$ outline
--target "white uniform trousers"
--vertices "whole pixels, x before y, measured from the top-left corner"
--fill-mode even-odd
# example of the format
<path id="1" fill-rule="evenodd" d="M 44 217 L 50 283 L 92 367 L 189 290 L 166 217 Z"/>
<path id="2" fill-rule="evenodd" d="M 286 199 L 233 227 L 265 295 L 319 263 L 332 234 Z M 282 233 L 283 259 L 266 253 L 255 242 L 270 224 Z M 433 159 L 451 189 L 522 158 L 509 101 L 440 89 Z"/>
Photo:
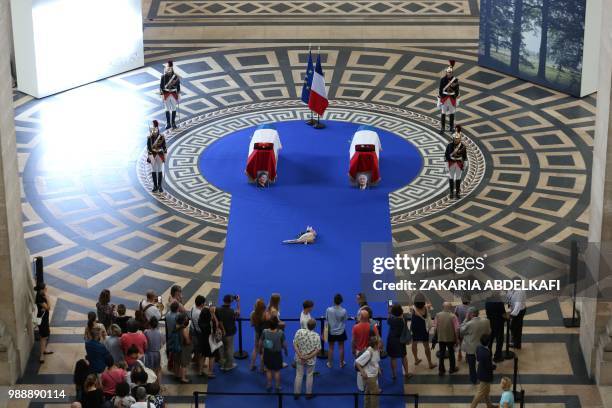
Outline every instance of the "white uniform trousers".
<path id="1" fill-rule="evenodd" d="M 452 180 L 461 180 L 462 174 L 462 170 L 459 166 L 458 164 L 454 163 L 450 164 L 449 165 L 449 179 Z"/>
<path id="2" fill-rule="evenodd" d="M 166 111 L 168 111 L 173 112 L 177 110 L 177 106 L 178 102 L 176 98 L 172 95 L 170 95 L 164 99 L 164 104 Z"/>
<path id="3" fill-rule="evenodd" d="M 161 158 L 160 155 L 151 155 L 149 156 L 151 167 L 151 171 L 155 173 L 158 172 L 162 172 L 163 170 L 163 165 L 164 163 Z"/>
<path id="4" fill-rule="evenodd" d="M 443 114 L 455 114 L 456 110 L 456 106 L 454 106 L 451 102 L 451 98 L 447 98 L 444 103 L 441 103 L 440 107 L 442 115 Z"/>

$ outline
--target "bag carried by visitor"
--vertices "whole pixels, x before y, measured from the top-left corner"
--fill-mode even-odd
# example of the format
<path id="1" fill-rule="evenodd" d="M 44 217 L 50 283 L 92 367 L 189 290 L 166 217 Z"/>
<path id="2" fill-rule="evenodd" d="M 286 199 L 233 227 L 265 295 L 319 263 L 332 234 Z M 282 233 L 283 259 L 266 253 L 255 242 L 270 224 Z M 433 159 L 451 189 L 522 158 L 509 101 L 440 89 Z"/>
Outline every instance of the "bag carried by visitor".
<path id="1" fill-rule="evenodd" d="M 44 313 L 46 313 L 46 312 L 43 308 L 43 312 L 39 318 L 38 313 L 38 308 L 36 302 L 36 300 L 32 294 L 33 293 L 29 293 L 29 297 L 32 305 L 32 323 L 34 327 L 35 327 L 39 326 L 42 322 L 42 318 L 44 317 Z"/>
<path id="2" fill-rule="evenodd" d="M 223 344 L 222 340 L 218 338 L 216 334 L 211 333 L 208 340 L 211 351 L 213 353 L 217 350 L 223 346 Z"/>
<path id="3" fill-rule="evenodd" d="M 270 332 L 264 331 L 263 338 L 263 345 L 264 349 L 269 351 L 273 351 L 274 345 L 274 343 L 272 339 L 268 338 L 267 334 Z"/>
<path id="4" fill-rule="evenodd" d="M 142 313 L 138 313 L 136 317 L 137 321 L 142 324 L 145 328 L 150 328 L 149 320 L 147 318 L 145 312 L 151 307 L 155 307 L 154 303 L 149 303 L 148 305 L 143 308 L 142 304 L 144 301 L 143 299 L 139 304 L 139 311 Z"/>
<path id="5" fill-rule="evenodd" d="M 362 350 L 356 354 L 355 359 L 354 365 L 357 372 L 359 372 L 357 361 L 361 355 L 362 356 L 366 351 L 370 350 L 370 347 L 366 348 L 367 349 Z M 373 356 L 373 351 L 374 350 L 370 351 L 370 355 L 369 359 L 361 366 L 363 367 L 367 366 L 370 362 Z"/>
<path id="6" fill-rule="evenodd" d="M 425 313 L 427 314 L 423 317 L 425 320 L 427 333 L 429 333 L 430 332 L 433 325 L 433 322 L 430 313 Z"/>
<path id="7" fill-rule="evenodd" d="M 412 335 L 411 331 L 408 327 L 408 325 L 406 319 L 402 319 L 403 321 L 403 326 L 402 331 L 400 335 L 400 343 L 406 345 L 406 344 L 410 344 L 412 341 Z"/>

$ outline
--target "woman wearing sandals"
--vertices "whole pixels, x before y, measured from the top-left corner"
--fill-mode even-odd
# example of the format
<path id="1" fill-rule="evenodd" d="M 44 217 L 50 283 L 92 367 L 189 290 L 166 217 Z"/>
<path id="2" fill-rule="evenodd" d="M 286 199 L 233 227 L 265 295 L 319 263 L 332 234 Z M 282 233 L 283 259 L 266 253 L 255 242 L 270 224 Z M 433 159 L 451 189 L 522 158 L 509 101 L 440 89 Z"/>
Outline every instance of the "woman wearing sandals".
<path id="1" fill-rule="evenodd" d="M 181 313 L 177 318 L 177 329 L 179 333 L 181 345 L 181 350 L 179 356 L 179 372 L 180 382 L 185 384 L 192 382 L 187 377 L 187 372 L 188 368 L 191 363 L 191 357 L 193 353 L 193 347 L 189 330 L 189 319 L 185 313 Z"/>
<path id="2" fill-rule="evenodd" d="M 40 339 L 40 357 L 39 361 L 41 364 L 45 362 L 45 355 L 53 354 L 53 351 L 47 350 L 46 348 L 50 334 L 49 319 L 50 307 L 47 295 L 47 288 L 46 284 L 42 283 L 37 287 L 37 292 L 35 300 L 37 308 L 37 317 L 40 318 L 40 323 L 38 327 Z"/>
<path id="3" fill-rule="evenodd" d="M 281 391 L 280 371 L 283 367 L 283 350 L 286 356 L 288 351 L 284 333 L 280 328 L 278 318 L 271 317 L 269 328 L 263 330 L 262 336 L 263 350 L 263 359 L 266 370 L 266 377 L 267 381 L 266 390 L 270 393 L 272 390 L 272 378 L 274 377 L 277 392 Z"/>
<path id="4" fill-rule="evenodd" d="M 431 352 L 429 334 L 431 323 L 432 305 L 428 302 L 423 294 L 419 293 L 415 296 L 415 299 L 411 314 L 411 323 L 410 327 L 412 336 L 412 351 L 415 361 L 415 365 L 419 365 L 422 360 L 418 358 L 417 344 L 421 343 L 424 348 L 426 357 L 429 364 L 429 368 L 432 369 L 437 366 L 431 362 Z"/>
<path id="5" fill-rule="evenodd" d="M 250 316 L 250 323 L 254 330 L 255 340 L 253 350 L 251 356 L 250 370 L 255 372 L 256 366 L 257 356 L 260 355 L 260 368 L 262 372 L 264 372 L 263 359 L 263 353 L 261 340 L 262 332 L 267 327 L 266 305 L 263 299 L 258 298 L 256 302 L 253 310 Z"/>
<path id="6" fill-rule="evenodd" d="M 404 329 L 407 325 L 407 320 L 404 318 L 402 306 L 396 303 L 390 306 L 389 315 L 387 322 L 389 326 L 389 330 L 387 338 L 387 353 L 390 361 L 392 378 L 394 381 L 396 380 L 397 360 L 400 359 L 403 368 L 404 376 L 407 379 L 412 377 L 408 370 L 407 347 L 407 343 L 403 342 L 402 335 Z"/>
<path id="7" fill-rule="evenodd" d="M 202 362 L 199 375 L 205 375 L 210 379 L 215 378 L 214 369 L 216 355 L 218 350 L 213 351 L 211 347 L 209 338 L 211 334 L 216 334 L 219 327 L 219 323 L 215 315 L 215 309 L 210 302 L 209 304 L 202 309 L 198 320 L 198 324 L 200 328 L 200 338 L 198 343 L 200 347 L 200 353 L 202 357 Z M 204 373 L 204 363 L 206 363 L 207 371 Z"/>

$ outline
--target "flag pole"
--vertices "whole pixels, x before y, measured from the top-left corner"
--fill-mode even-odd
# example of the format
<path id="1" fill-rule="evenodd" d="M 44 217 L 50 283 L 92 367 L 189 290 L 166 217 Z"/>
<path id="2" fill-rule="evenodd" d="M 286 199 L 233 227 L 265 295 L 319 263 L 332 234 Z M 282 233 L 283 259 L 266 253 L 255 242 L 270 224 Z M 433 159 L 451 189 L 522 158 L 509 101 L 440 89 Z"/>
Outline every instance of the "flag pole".
<path id="1" fill-rule="evenodd" d="M 316 123 L 312 126 L 316 129 L 321 129 L 325 128 L 325 124 L 321 122 L 320 121 L 320 117 L 317 113 L 317 118 Z"/>
<path id="2" fill-rule="evenodd" d="M 320 116 L 317 112 L 317 118 L 316 123 L 312 124 L 315 129 L 321 129 L 325 128 L 325 126 L 324 124 L 320 122 Z M 320 57 L 320 44 L 318 47 L 317 53 L 318 51 L 318 57 Z"/>
<path id="3" fill-rule="evenodd" d="M 314 111 L 310 110 L 310 118 L 304 123 L 307 124 L 309 126 L 313 126 L 315 123 L 313 116 L 313 112 Z M 309 43 L 308 48 L 309 57 L 310 59 L 311 51 L 311 43 Z M 308 73 L 307 74 L 308 76 Z"/>

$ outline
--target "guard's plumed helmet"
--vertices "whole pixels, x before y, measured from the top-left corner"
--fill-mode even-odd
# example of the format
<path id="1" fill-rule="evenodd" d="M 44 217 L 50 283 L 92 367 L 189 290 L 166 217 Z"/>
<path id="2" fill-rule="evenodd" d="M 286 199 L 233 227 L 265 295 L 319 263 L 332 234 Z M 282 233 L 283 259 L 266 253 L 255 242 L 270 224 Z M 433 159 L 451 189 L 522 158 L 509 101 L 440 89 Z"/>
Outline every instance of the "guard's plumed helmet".
<path id="1" fill-rule="evenodd" d="M 173 68 L 173 62 L 172 60 L 168 60 L 166 64 L 167 67 L 169 68 Z"/>
<path id="2" fill-rule="evenodd" d="M 456 141 L 461 141 L 462 136 L 462 132 L 461 134 L 462 129 L 460 125 L 457 125 L 455 128 L 455 132 L 453 135 L 453 140 Z"/>
<path id="3" fill-rule="evenodd" d="M 454 68 L 455 64 L 455 60 L 449 60 L 449 65 L 446 70 L 446 73 L 451 73 L 452 75 Z"/>
<path id="4" fill-rule="evenodd" d="M 157 120 L 153 120 L 152 123 L 154 128 L 158 128 L 159 126 L 159 124 Z"/>

